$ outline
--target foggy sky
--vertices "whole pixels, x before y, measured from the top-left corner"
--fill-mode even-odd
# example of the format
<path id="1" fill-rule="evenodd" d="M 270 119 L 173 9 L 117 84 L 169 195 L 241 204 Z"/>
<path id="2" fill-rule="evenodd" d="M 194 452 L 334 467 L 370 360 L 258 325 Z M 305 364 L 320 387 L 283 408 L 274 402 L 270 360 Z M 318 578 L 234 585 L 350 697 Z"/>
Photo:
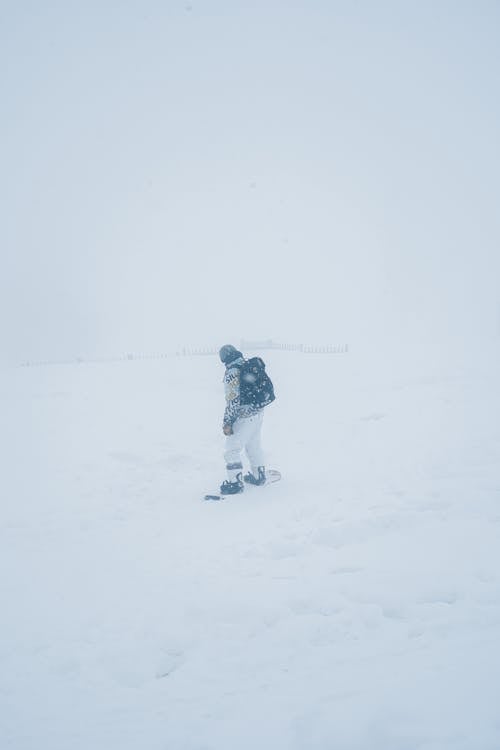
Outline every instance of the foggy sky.
<path id="1" fill-rule="evenodd" d="M 104 355 L 130 351 L 167 351 L 180 345 L 209 345 L 260 337 L 307 343 L 348 343 L 363 347 L 382 340 L 428 347 L 498 337 L 500 331 L 498 186 L 500 170 L 499 139 L 500 5 L 496 2 L 346 2 L 153 1 L 61 2 L 3 2 L 0 6 L 1 153 L 2 357 L 8 360 Z"/>

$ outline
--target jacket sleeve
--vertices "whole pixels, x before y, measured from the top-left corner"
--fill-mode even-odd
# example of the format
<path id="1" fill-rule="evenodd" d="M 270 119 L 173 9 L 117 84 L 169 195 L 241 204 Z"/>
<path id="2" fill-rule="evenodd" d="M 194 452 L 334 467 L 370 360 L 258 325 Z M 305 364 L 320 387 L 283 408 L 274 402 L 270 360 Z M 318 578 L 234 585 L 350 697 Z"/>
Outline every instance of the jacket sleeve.
<path id="1" fill-rule="evenodd" d="M 230 425 L 232 426 L 238 417 L 240 404 L 240 384 L 239 371 L 236 369 L 231 369 L 225 374 L 224 381 L 226 404 L 223 420 L 223 425 Z"/>

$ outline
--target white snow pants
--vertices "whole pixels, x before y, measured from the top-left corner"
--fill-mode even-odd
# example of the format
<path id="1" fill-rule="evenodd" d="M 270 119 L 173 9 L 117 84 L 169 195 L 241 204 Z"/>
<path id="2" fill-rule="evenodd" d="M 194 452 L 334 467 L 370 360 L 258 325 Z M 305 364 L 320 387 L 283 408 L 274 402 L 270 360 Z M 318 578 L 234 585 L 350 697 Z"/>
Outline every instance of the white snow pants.
<path id="1" fill-rule="evenodd" d="M 261 429 L 263 421 L 263 410 L 252 416 L 239 419 L 233 424 L 233 434 L 226 437 L 225 451 L 224 455 L 229 482 L 235 481 L 238 474 L 242 473 L 242 466 L 241 453 L 244 448 L 252 470 L 257 475 L 256 468 L 264 465 L 264 457 L 261 445 Z"/>

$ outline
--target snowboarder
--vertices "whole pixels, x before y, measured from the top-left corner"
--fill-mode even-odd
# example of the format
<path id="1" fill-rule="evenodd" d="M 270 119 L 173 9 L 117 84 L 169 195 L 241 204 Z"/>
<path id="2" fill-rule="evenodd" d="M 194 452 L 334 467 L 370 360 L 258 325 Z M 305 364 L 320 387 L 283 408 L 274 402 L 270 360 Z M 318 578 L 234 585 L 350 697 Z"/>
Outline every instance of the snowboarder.
<path id="1" fill-rule="evenodd" d="M 245 482 L 260 486 L 266 484 L 266 476 L 263 452 L 261 446 L 261 430 L 263 419 L 263 404 L 254 398 L 242 398 L 241 370 L 247 363 L 241 352 L 228 343 L 219 350 L 220 359 L 226 368 L 223 381 L 225 390 L 226 405 L 223 418 L 223 431 L 226 436 L 226 442 L 224 455 L 228 479 L 223 482 L 220 488 L 221 495 L 236 494 L 243 491 Z M 250 464 L 250 472 L 242 476 L 243 468 L 240 454 L 244 448 Z M 272 386 L 266 375 L 264 375 L 270 387 L 272 396 L 266 403 L 275 398 Z M 264 363 L 256 358 L 261 363 L 264 371 Z"/>

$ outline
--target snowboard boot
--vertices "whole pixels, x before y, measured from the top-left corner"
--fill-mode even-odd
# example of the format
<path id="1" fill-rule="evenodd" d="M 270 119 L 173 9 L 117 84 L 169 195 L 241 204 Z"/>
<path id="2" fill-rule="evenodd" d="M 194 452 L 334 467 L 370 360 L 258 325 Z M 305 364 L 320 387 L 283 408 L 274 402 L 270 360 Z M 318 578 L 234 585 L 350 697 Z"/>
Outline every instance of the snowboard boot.
<path id="1" fill-rule="evenodd" d="M 255 469 L 253 466 L 251 471 L 244 476 L 244 481 L 248 483 L 253 485 L 260 486 L 264 485 L 266 481 L 265 468 L 264 466 L 260 466 Z"/>
<path id="2" fill-rule="evenodd" d="M 220 487 L 220 493 L 223 495 L 227 495 L 238 494 L 244 491 L 244 487 L 243 483 L 241 479 L 241 473 L 238 473 L 234 481 L 225 480 Z"/>

